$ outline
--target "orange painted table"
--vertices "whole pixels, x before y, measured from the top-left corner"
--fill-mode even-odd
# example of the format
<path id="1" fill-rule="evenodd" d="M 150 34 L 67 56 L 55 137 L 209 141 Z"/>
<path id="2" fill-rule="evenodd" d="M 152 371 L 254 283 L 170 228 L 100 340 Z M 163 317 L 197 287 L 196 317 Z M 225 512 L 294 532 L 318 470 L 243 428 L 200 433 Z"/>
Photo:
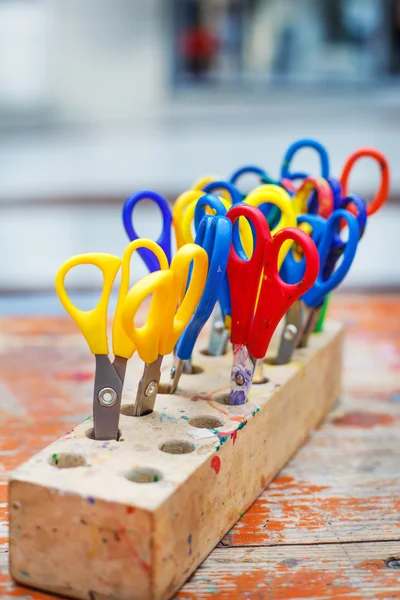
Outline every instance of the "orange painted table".
<path id="1" fill-rule="evenodd" d="M 326 420 L 212 553 L 176 596 L 179 600 L 242 599 L 334 599 L 400 598 L 400 295 L 380 296 L 343 295 L 335 296 L 329 314 L 345 322 L 348 327 L 345 358 L 344 389 L 341 399 Z M 10 471 L 87 416 L 91 409 L 92 397 L 93 361 L 81 336 L 68 318 L 13 318 L 0 321 L 0 411 L 2 435 L 0 441 L 1 468 L 0 529 L 0 598 L 40 599 L 51 596 L 14 585 L 8 576 L 7 512 L 7 476 Z"/>

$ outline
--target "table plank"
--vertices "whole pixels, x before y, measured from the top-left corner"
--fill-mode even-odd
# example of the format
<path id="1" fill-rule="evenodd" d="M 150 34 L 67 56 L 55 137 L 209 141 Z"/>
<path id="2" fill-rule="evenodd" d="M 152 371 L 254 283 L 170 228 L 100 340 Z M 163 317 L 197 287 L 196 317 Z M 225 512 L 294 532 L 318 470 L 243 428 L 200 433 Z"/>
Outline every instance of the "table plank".
<path id="1" fill-rule="evenodd" d="M 177 598 L 267 598 L 382 598 L 399 597 L 400 570 L 389 569 L 384 561 L 392 555 L 400 556 L 400 525 L 397 521 L 400 510 L 398 452 L 400 414 L 400 295 L 370 296 L 338 294 L 330 308 L 331 315 L 344 321 L 348 326 L 344 370 L 344 392 L 339 402 L 326 420 L 236 525 L 178 594 Z M 83 339 L 72 322 L 65 318 L 14 318 L 0 321 L 0 425 L 4 433 L 0 440 L 0 597 L 7 598 L 43 599 L 50 596 L 15 586 L 9 579 L 7 568 L 7 508 L 6 485 L 8 472 L 82 420 L 91 410 L 93 374 L 93 360 Z M 136 382 L 135 365 L 129 368 L 126 395 L 131 394 Z"/>

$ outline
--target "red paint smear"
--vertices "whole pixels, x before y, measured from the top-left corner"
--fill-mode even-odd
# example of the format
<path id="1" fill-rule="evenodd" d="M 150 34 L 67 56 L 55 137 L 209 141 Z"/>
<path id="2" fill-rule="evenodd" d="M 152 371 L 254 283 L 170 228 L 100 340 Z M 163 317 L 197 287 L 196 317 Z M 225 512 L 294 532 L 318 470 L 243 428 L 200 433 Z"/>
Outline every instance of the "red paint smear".
<path id="1" fill-rule="evenodd" d="M 371 428 L 377 426 L 383 426 L 390 425 L 394 422 L 394 418 L 388 414 L 380 413 L 352 412 L 336 418 L 332 421 L 335 425 L 365 428 Z"/>
<path id="2" fill-rule="evenodd" d="M 211 468 L 214 469 L 215 473 L 218 475 L 219 472 L 221 467 L 221 461 L 219 457 L 218 456 L 214 456 L 211 461 Z"/>
<path id="3" fill-rule="evenodd" d="M 82 372 L 79 371 L 75 372 L 55 372 L 53 375 L 54 379 L 59 380 L 71 381 L 78 382 L 83 382 L 92 380 L 94 376 L 92 372 Z"/>
<path id="4" fill-rule="evenodd" d="M 134 507 L 130 506 L 129 505 L 126 509 L 127 514 L 131 514 L 135 512 L 136 509 Z"/>
<path id="5" fill-rule="evenodd" d="M 232 445 L 234 445 L 236 441 L 237 435 L 237 430 L 236 430 L 232 433 L 231 438 L 232 436 Z"/>

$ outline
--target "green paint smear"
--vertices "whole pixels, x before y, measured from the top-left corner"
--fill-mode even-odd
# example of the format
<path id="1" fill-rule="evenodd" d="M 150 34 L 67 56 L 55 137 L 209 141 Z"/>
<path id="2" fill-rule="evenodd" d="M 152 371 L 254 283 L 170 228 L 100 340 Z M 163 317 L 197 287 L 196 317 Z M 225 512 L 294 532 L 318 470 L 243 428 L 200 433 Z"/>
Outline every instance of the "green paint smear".
<path id="1" fill-rule="evenodd" d="M 52 457 L 52 461 L 56 466 L 58 463 L 58 456 L 57 454 L 53 454 Z"/>
<path id="2" fill-rule="evenodd" d="M 323 330 L 323 326 L 325 319 L 330 300 L 332 294 L 328 294 L 325 298 L 319 314 L 319 315 L 314 331 L 316 333 L 321 333 Z"/>

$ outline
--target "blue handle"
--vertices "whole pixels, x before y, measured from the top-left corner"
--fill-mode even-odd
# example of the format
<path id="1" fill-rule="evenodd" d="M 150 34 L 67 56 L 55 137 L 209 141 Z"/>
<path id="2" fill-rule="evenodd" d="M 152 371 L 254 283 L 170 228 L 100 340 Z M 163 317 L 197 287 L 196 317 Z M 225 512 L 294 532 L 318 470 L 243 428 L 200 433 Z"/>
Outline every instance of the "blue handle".
<path id="1" fill-rule="evenodd" d="M 281 185 L 270 177 L 268 175 L 263 169 L 255 165 L 249 165 L 240 168 L 234 171 L 234 172 L 229 179 L 229 183 L 236 185 L 237 181 L 242 175 L 249 174 L 253 174 L 257 175 L 260 179 L 261 183 L 266 184 L 272 184 Z"/>
<path id="2" fill-rule="evenodd" d="M 171 245 L 171 236 L 172 214 L 167 201 L 159 194 L 150 190 L 142 190 L 128 197 L 123 206 L 123 222 L 127 235 L 131 241 L 138 239 L 141 237 L 136 231 L 133 225 L 132 219 L 135 206 L 141 201 L 145 199 L 153 201 L 160 209 L 162 214 L 163 222 L 162 232 L 156 242 L 164 251 L 170 264 L 172 256 Z M 138 252 L 145 263 L 149 271 L 153 272 L 160 269 L 159 261 L 156 257 L 149 249 L 139 247 Z"/>
<path id="3" fill-rule="evenodd" d="M 211 208 L 215 210 L 217 215 L 224 216 L 226 213 L 226 209 L 220 198 L 210 193 L 206 193 L 197 200 L 195 209 L 194 218 L 194 223 L 196 233 L 197 229 L 204 216 L 207 207 Z"/>
<path id="4" fill-rule="evenodd" d="M 284 157 L 281 169 L 281 179 L 287 178 L 290 179 L 305 179 L 309 174 L 301 173 L 290 173 L 289 168 L 294 155 L 300 150 L 304 148 L 313 148 L 319 154 L 321 165 L 321 176 L 326 179 L 329 175 L 329 159 L 328 154 L 324 146 L 316 140 L 310 139 L 300 139 L 292 144 L 287 150 Z"/>
<path id="5" fill-rule="evenodd" d="M 221 189 L 225 190 L 231 195 L 232 204 L 236 204 L 242 202 L 243 198 L 241 193 L 232 183 L 225 181 L 213 181 L 204 186 L 203 189 L 205 193 L 212 193 L 216 190 Z"/>
<path id="6" fill-rule="evenodd" d="M 304 275 L 306 266 L 306 259 L 303 255 L 301 259 L 296 259 L 294 255 L 293 245 L 287 254 L 281 267 L 280 274 L 284 282 L 292 285 L 300 282 Z M 323 234 L 326 227 L 326 221 L 324 218 L 317 215 L 310 215 L 300 215 L 297 220 L 298 226 L 302 223 L 308 223 L 312 228 L 310 236 L 318 248 Z"/>
<path id="7" fill-rule="evenodd" d="M 312 308 L 318 308 L 323 302 L 325 296 L 341 283 L 348 272 L 354 259 L 360 237 L 360 229 L 356 218 L 349 212 L 343 209 L 339 209 L 332 213 L 326 222 L 325 229 L 319 244 L 318 249 L 320 257 L 320 270 L 316 281 L 312 288 L 303 295 L 302 299 L 306 305 Z M 342 262 L 336 270 L 325 280 L 323 276 L 326 263 L 332 247 L 333 239 L 335 233 L 340 225 L 341 219 L 346 219 L 348 227 L 348 239 L 344 249 Z"/>
<path id="8" fill-rule="evenodd" d="M 209 259 L 208 273 L 206 283 L 199 303 L 190 321 L 178 341 L 177 348 L 177 355 L 179 359 L 186 360 L 191 357 L 196 340 L 204 325 L 210 316 L 223 286 L 230 249 L 232 226 L 230 220 L 223 216 L 206 216 L 200 223 L 196 234 L 195 243 L 203 247 L 207 252 Z"/>
<path id="9" fill-rule="evenodd" d="M 346 246 L 346 242 L 341 239 L 340 234 L 340 226 L 339 226 L 333 237 L 332 246 L 326 261 L 323 273 L 324 279 L 327 279 L 333 272 L 337 262 L 342 255 Z M 354 204 L 356 206 L 357 212 L 356 218 L 360 229 L 360 240 L 362 237 L 365 230 L 367 219 L 367 209 L 365 200 L 359 196 L 355 195 L 351 195 L 341 200 L 340 207 L 345 208 L 350 204 Z"/>
<path id="10" fill-rule="evenodd" d="M 335 210 L 341 208 L 342 198 L 342 187 L 340 183 L 336 178 L 332 177 L 327 177 L 327 181 L 331 189 L 333 198 L 333 210 Z"/>

